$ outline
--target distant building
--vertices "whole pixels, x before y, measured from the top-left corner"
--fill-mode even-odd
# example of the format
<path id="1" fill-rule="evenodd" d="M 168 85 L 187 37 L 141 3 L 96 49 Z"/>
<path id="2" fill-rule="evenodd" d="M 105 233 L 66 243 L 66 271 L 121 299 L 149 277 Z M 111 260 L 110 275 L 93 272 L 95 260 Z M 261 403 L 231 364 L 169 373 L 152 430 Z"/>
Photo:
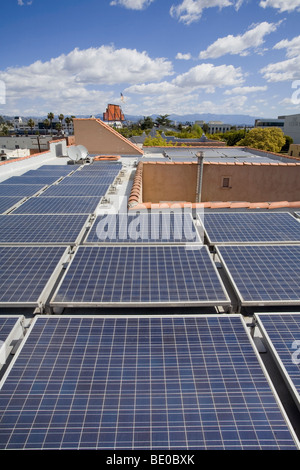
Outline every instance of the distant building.
<path id="1" fill-rule="evenodd" d="M 121 108 L 119 105 L 112 104 L 108 104 L 108 106 L 103 114 L 103 121 L 108 124 L 117 127 L 122 127 L 122 125 L 125 120 L 125 118 Z"/>
<path id="2" fill-rule="evenodd" d="M 289 156 L 300 157 L 300 144 L 291 144 L 289 148 Z"/>
<path id="3" fill-rule="evenodd" d="M 222 133 L 229 132 L 232 127 L 232 125 L 230 124 L 224 124 L 223 122 L 219 121 L 211 121 L 207 124 L 208 126 L 208 132 L 209 134 Z"/>
<path id="4" fill-rule="evenodd" d="M 284 119 L 277 118 L 279 119 L 256 119 L 255 122 L 255 127 L 278 127 L 283 128 L 284 126 Z"/>
<path id="5" fill-rule="evenodd" d="M 289 115 L 281 117 L 278 118 L 284 118 L 284 126 L 283 128 L 284 134 L 289 136 L 293 139 L 293 143 L 296 144 L 300 144 L 300 114 L 296 114 L 292 115 Z"/>

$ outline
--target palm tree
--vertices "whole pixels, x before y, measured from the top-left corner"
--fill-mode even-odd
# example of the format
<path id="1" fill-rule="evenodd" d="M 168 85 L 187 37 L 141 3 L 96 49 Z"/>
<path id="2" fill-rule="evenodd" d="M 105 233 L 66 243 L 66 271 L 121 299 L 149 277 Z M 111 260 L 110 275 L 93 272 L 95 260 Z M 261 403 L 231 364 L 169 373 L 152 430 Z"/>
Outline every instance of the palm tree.
<path id="1" fill-rule="evenodd" d="M 35 122 L 31 119 L 29 119 L 27 123 L 27 124 L 30 128 L 32 133 L 32 131 L 35 125 Z"/>
<path id="2" fill-rule="evenodd" d="M 48 129 L 50 125 L 50 121 L 47 119 L 46 118 L 43 122 L 44 126 L 45 127 L 47 132 L 46 132 L 48 135 Z"/>
<path id="3" fill-rule="evenodd" d="M 64 115 L 63 114 L 59 114 L 58 118 L 60 122 L 61 126 L 61 130 L 63 126 L 62 127 L 62 122 L 64 119 Z"/>
<path id="4" fill-rule="evenodd" d="M 55 127 L 58 132 L 58 134 L 60 134 L 62 127 L 61 123 L 59 122 L 58 121 L 55 125 Z"/>
<path id="5" fill-rule="evenodd" d="M 52 136 L 52 122 L 54 118 L 54 114 L 51 112 L 49 112 L 47 118 L 48 118 L 50 123 L 51 134 Z"/>
<path id="6" fill-rule="evenodd" d="M 69 135 L 69 128 L 72 121 L 73 120 L 69 117 L 66 117 L 65 120 L 67 127 L 68 133 Z"/>

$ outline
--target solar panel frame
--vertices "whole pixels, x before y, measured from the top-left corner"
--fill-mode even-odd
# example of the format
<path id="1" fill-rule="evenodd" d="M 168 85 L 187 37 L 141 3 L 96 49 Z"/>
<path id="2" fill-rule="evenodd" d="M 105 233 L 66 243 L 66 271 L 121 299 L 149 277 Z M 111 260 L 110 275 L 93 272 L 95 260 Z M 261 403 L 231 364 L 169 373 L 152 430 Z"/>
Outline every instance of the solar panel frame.
<path id="1" fill-rule="evenodd" d="M 119 245 L 85 246 L 81 245 L 75 249 L 74 255 L 56 289 L 50 301 L 50 307 L 57 307 L 154 307 L 163 306 L 167 307 L 192 306 L 220 306 L 224 307 L 231 306 L 231 302 L 214 262 L 211 260 L 207 246 L 203 246 L 195 249 L 188 249 L 181 245 L 164 246 L 158 245 L 130 245 L 123 246 Z"/>
<path id="2" fill-rule="evenodd" d="M 196 217 L 204 229 L 209 245 L 219 245 L 264 244 L 293 244 L 300 243 L 300 222 L 289 212 L 221 212 L 205 213 Z M 228 228 L 223 226 L 227 222 Z"/>
<path id="3" fill-rule="evenodd" d="M 56 450 L 60 449 L 123 450 L 195 449 L 200 450 L 299 450 L 299 442 L 243 320 L 237 315 L 212 315 L 203 317 L 177 316 L 116 317 L 94 316 L 62 316 L 35 316 L 27 335 L 0 383 L 0 448 L 8 450 Z M 213 337 L 216 344 L 212 348 Z"/>
<path id="4" fill-rule="evenodd" d="M 23 323 L 26 318 L 22 315 L 0 315 L 0 370 L 5 363 L 13 347 L 12 342 L 20 339 L 23 335 Z"/>
<path id="5" fill-rule="evenodd" d="M 93 214 L 96 210 L 101 201 L 101 197 L 79 197 L 34 197 L 29 199 L 13 211 L 13 214 Z"/>
<path id="6" fill-rule="evenodd" d="M 88 227 L 90 216 L 85 214 L 11 214 L 7 215 L 0 215 L 0 246 L 4 245 L 6 246 L 15 245 L 13 246 L 24 245 L 28 246 L 37 245 L 66 245 L 73 246 L 80 243 Z"/>
<path id="7" fill-rule="evenodd" d="M 132 213 L 98 214 L 84 240 L 84 245 L 102 245 L 103 243 L 116 244 L 130 244 L 134 243 L 143 244 L 185 244 L 203 244 L 190 212 L 158 212 L 156 213 L 152 211 L 151 213 Z M 103 230 L 99 230 L 99 224 L 103 224 Z M 108 231 L 103 231 L 107 225 Z M 130 228 L 133 224 L 132 234 Z M 140 230 L 136 230 L 138 226 Z"/>
<path id="8" fill-rule="evenodd" d="M 286 384 L 297 406 L 300 411 L 300 366 L 299 362 L 300 328 L 300 312 L 284 313 L 275 312 L 273 313 L 255 313 L 254 320 L 261 333 L 268 348 L 271 353 Z"/>
<path id="9" fill-rule="evenodd" d="M 53 246 L 0 246 L 0 307 L 5 307 L 9 308 L 16 307 L 34 307 L 38 308 L 42 311 L 58 276 L 61 272 L 65 263 L 69 261 L 69 247 Z"/>
<path id="10" fill-rule="evenodd" d="M 1 215 L 6 214 L 15 208 L 18 204 L 22 202 L 25 198 L 20 197 L 16 196 L 14 197 L 4 196 L 0 196 L 0 213 Z"/>
<path id="11" fill-rule="evenodd" d="M 300 305 L 300 284 L 295 285 L 296 281 L 300 276 L 297 272 L 300 266 L 295 257 L 291 256 L 288 264 L 284 251 L 292 251 L 293 249 L 297 252 L 297 256 L 300 256 L 300 245 L 277 245 L 238 245 L 216 246 L 216 253 L 233 288 L 237 296 L 241 306 L 293 306 Z M 265 264 L 260 256 L 268 259 L 272 258 L 277 260 L 278 254 L 281 249 L 280 257 L 280 261 L 277 261 L 277 269 L 275 264 Z M 254 261 L 252 265 L 245 266 L 237 257 L 238 253 L 244 260 L 247 255 Z M 264 288 L 264 284 L 269 284 L 273 281 L 276 285 L 276 289 L 273 285 L 270 289 L 271 294 Z M 251 288 L 255 293 L 255 298 L 251 294 L 247 296 L 241 291 L 246 289 L 249 293 Z M 293 297 L 289 297 L 286 293 L 290 287 L 293 290 Z M 278 292 L 280 288 L 284 294 L 280 299 Z M 283 271 L 285 263 L 287 270 Z"/>

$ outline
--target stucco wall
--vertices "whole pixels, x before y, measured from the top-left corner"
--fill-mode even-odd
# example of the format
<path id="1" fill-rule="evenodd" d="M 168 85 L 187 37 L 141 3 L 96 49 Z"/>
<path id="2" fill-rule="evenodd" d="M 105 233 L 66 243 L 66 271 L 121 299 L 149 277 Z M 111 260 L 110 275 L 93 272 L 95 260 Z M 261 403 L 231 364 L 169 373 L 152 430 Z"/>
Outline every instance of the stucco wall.
<path id="1" fill-rule="evenodd" d="M 300 201 L 300 164 L 284 164 L 280 163 L 262 164 L 218 164 L 204 163 L 204 167 L 201 202 L 220 201 L 225 202 L 230 201 L 267 202 L 284 201 Z M 155 164 L 143 163 L 143 202 L 149 202 L 156 203 L 168 201 L 182 201 L 195 202 L 196 198 L 197 170 L 197 164 Z M 222 188 L 223 178 L 230 178 L 229 188 Z"/>
<path id="2" fill-rule="evenodd" d="M 144 153 L 125 138 L 105 124 L 96 119 L 74 119 L 74 133 L 76 145 L 84 145 L 88 150 L 89 154 L 112 155 L 140 155 Z"/>

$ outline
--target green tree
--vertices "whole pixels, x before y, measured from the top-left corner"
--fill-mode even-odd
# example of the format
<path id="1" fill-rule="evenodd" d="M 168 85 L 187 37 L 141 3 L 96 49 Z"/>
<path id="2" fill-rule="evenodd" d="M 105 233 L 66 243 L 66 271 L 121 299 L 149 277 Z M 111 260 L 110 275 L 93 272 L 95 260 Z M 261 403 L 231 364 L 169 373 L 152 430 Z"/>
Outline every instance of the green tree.
<path id="1" fill-rule="evenodd" d="M 49 119 L 45 119 L 43 122 L 44 126 L 46 128 L 46 132 L 48 135 L 48 129 L 50 125 L 50 123 Z"/>
<path id="2" fill-rule="evenodd" d="M 33 119 L 29 119 L 27 122 L 28 127 L 30 127 L 32 133 L 32 131 L 35 125 L 35 121 L 34 123 Z"/>
<path id="3" fill-rule="evenodd" d="M 61 132 L 62 126 L 60 122 L 58 122 L 55 124 L 55 128 L 58 132 L 59 134 Z"/>
<path id="4" fill-rule="evenodd" d="M 283 133 L 281 129 L 274 127 L 268 128 L 256 128 L 252 129 L 247 133 L 245 137 L 238 142 L 237 145 L 242 146 L 246 146 L 254 148 L 273 152 L 278 153 L 284 145 L 286 141 Z"/>
<path id="5" fill-rule="evenodd" d="M 290 145 L 293 143 L 293 138 L 289 136 L 285 135 L 284 138 L 285 136 L 285 143 L 281 149 L 281 152 L 287 153 L 289 150 Z"/>
<path id="6" fill-rule="evenodd" d="M 170 126 L 172 121 L 168 119 L 169 114 L 164 114 L 166 115 L 160 115 L 157 117 L 155 122 L 159 125 L 164 126 Z"/>
<path id="7" fill-rule="evenodd" d="M 67 126 L 68 134 L 69 134 L 70 125 L 72 121 L 72 118 L 68 117 L 66 117 L 65 120 Z"/>
<path id="8" fill-rule="evenodd" d="M 168 144 L 166 140 L 162 138 L 160 134 L 157 131 L 156 136 L 157 137 L 147 137 L 145 140 L 143 145 L 146 146 L 152 146 L 165 147 L 170 145 L 174 145 L 172 143 Z"/>
<path id="9" fill-rule="evenodd" d="M 51 134 L 52 136 L 52 122 L 54 118 L 54 114 L 51 112 L 49 112 L 47 116 L 47 119 L 48 117 L 50 124 Z"/>
<path id="10" fill-rule="evenodd" d="M 64 115 L 63 114 L 59 114 L 58 118 L 60 122 L 61 126 L 62 129 L 62 122 L 64 119 Z"/>
<path id="11" fill-rule="evenodd" d="M 151 129 L 154 127 L 154 123 L 153 119 L 149 116 L 145 117 L 139 121 L 140 127 L 142 130 Z"/>

